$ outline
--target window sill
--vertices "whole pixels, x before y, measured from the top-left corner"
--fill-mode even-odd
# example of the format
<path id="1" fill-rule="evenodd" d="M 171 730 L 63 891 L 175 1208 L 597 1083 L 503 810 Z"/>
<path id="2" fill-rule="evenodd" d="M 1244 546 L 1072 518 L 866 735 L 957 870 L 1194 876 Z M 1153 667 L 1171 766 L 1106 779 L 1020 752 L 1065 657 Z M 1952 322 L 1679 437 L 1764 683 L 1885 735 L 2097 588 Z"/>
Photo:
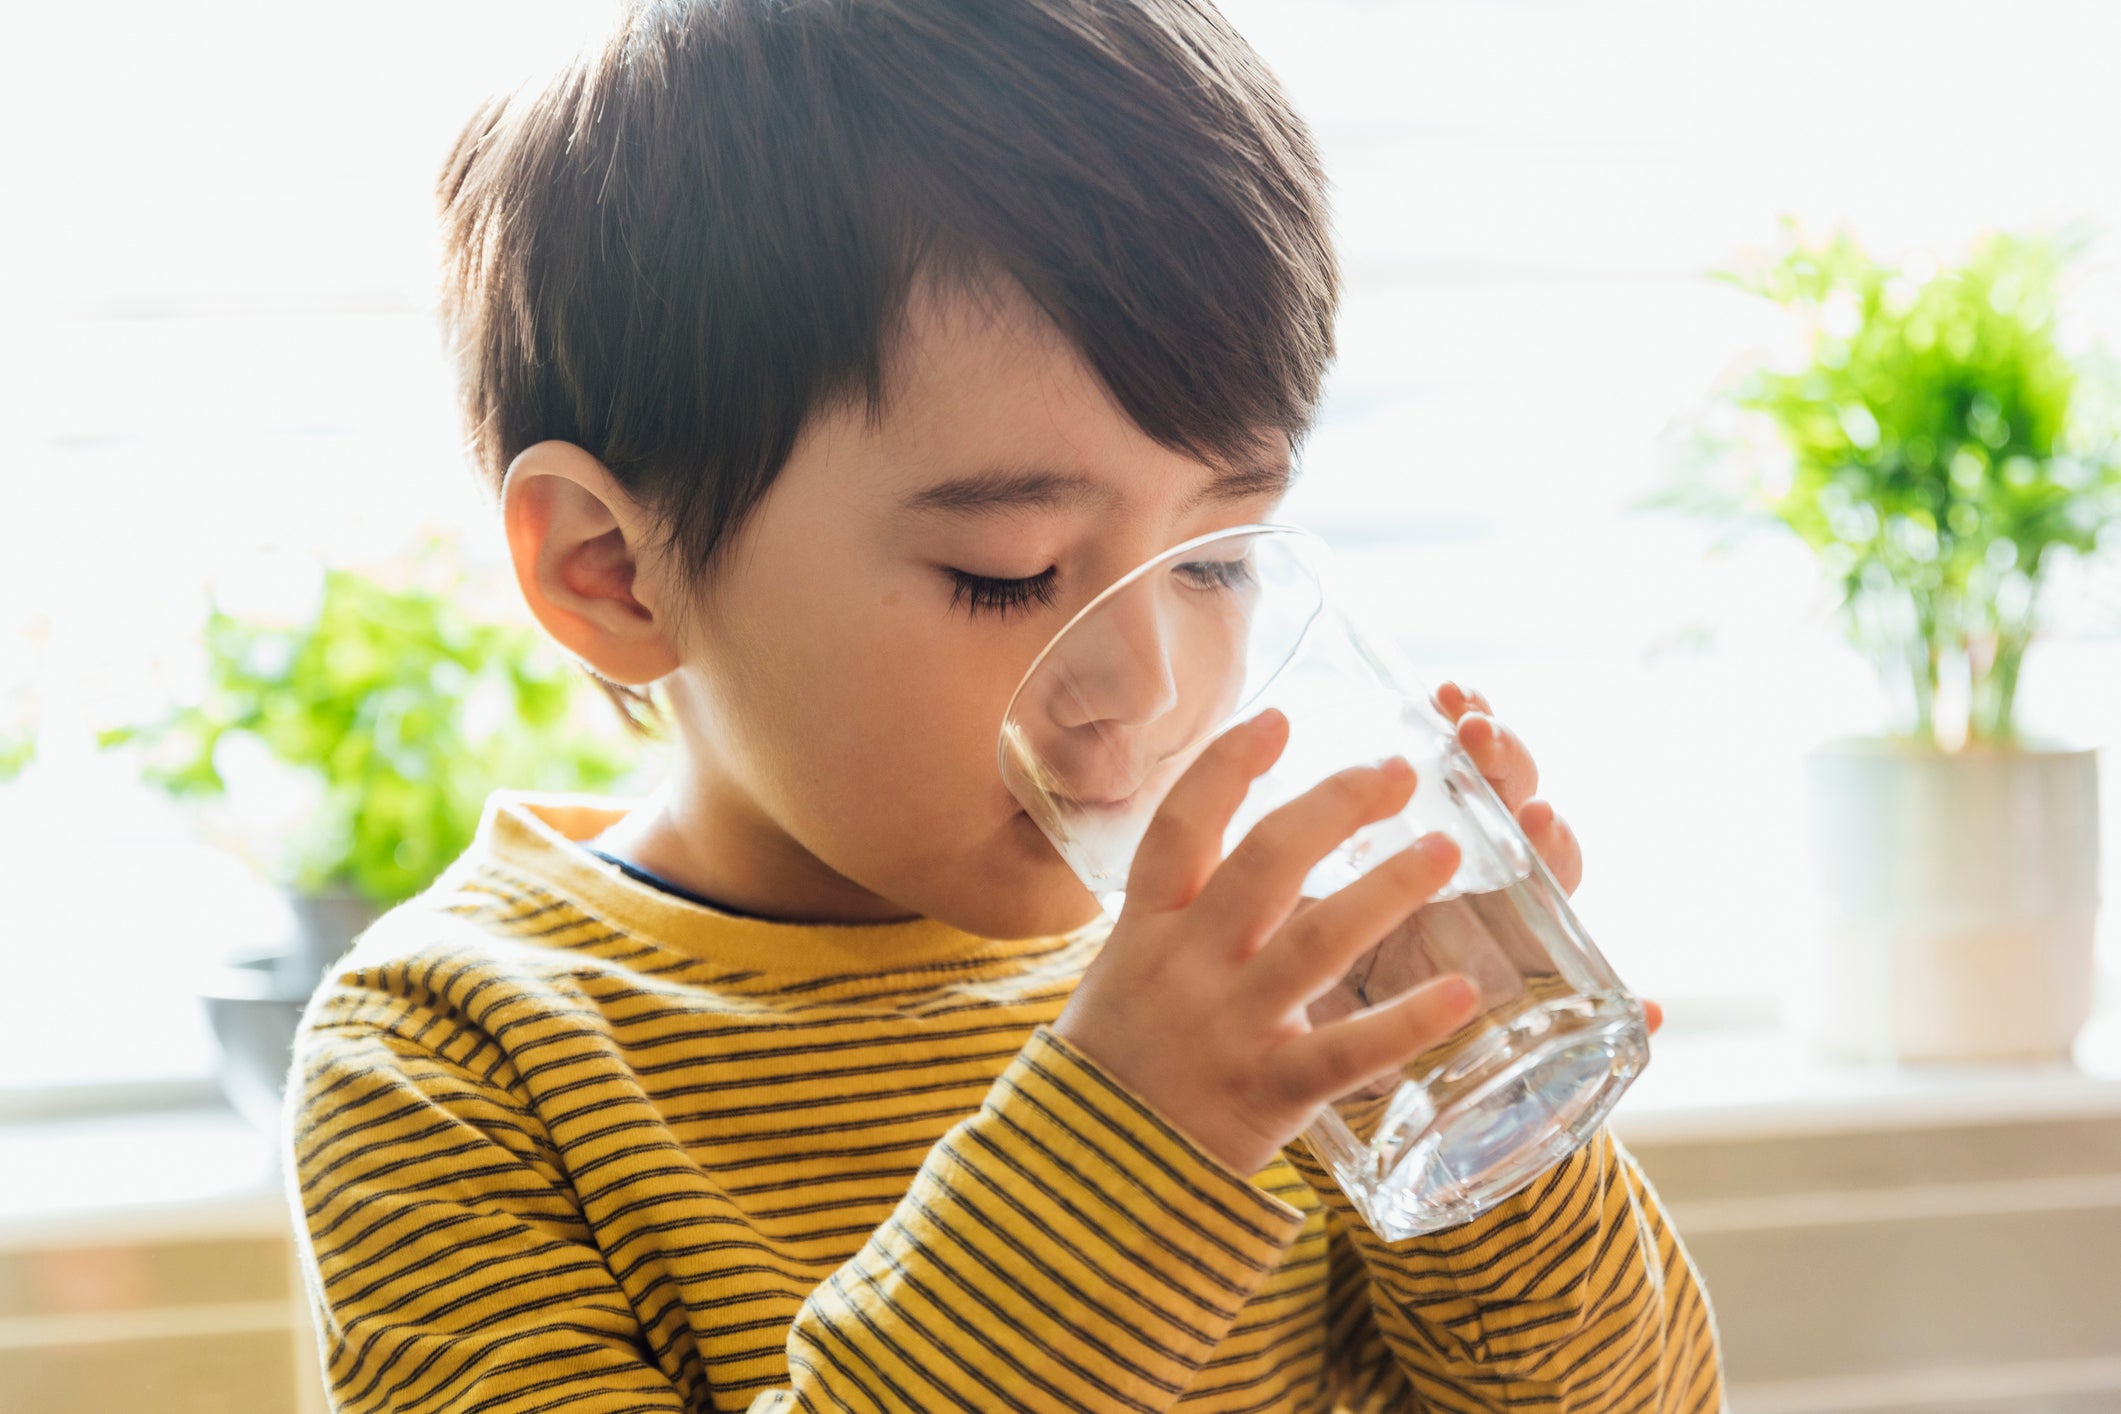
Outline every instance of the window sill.
<path id="1" fill-rule="evenodd" d="M 1652 1040 L 1652 1061 L 1616 1108 L 1611 1125 L 1624 1142 L 1654 1144 L 1737 1139 L 1820 1136 L 1866 1131 L 1984 1125 L 2021 1120 L 2121 1116 L 2121 1004 L 2109 1003 L 2094 1015 L 2077 1040 L 2070 1064 L 1857 1064 L 1824 1060 L 1800 1034 L 1779 1025 L 1736 1030 L 1663 1032 Z"/>
<path id="2" fill-rule="evenodd" d="M 289 1217 L 273 1143 L 224 1104 L 125 1114 L 98 1114 L 0 1124 L 0 1250 L 183 1237 L 218 1237 L 285 1232 Z"/>
<path id="3" fill-rule="evenodd" d="M 1764 1026 L 1715 1032 L 1666 1030 L 1653 1041 L 1652 1062 L 1623 1099 L 1611 1123 L 1625 1143 L 1654 1145 L 1989 1124 L 2022 1120 L 2121 1115 L 2121 1008 L 2106 1007 L 2077 1042 L 2073 1066 L 1857 1066 L 1823 1061 L 1788 1030 Z M 253 1232 L 280 1228 L 287 1214 L 275 1145 L 223 1105 L 29 1119 L 0 1125 L 0 1246 L 38 1245 L 148 1231 Z"/>

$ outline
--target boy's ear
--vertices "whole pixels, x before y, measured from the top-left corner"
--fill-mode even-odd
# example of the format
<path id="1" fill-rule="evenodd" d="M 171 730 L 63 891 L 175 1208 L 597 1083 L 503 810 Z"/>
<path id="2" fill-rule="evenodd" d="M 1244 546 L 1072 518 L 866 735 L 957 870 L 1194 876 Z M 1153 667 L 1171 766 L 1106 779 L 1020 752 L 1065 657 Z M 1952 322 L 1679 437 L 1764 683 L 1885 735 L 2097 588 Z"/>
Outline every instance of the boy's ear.
<path id="1" fill-rule="evenodd" d="M 594 456 L 572 442 L 544 441 L 522 450 L 513 460 L 504 479 L 501 497 L 504 526 L 517 583 L 534 617 L 551 636 L 605 679 L 627 686 L 646 686 L 673 671 L 679 664 L 668 613 L 658 614 L 659 593 L 643 557 L 650 542 L 651 520 Z"/>

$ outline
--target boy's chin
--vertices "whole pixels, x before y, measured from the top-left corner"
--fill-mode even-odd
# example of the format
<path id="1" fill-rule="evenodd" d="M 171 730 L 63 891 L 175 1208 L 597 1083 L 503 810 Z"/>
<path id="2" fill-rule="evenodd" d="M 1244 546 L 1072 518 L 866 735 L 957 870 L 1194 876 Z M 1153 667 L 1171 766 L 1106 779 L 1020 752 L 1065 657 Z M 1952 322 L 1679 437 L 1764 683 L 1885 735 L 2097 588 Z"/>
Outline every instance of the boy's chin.
<path id="1" fill-rule="evenodd" d="M 1075 931 L 1095 921 L 1101 913 L 1096 900 L 1027 818 L 1018 817 L 1018 823 L 1036 845 L 1008 860 L 1005 867 L 971 871 L 965 893 L 951 901 L 946 917 L 940 909 L 934 914 L 942 921 L 979 936 L 1000 939 L 1052 936 Z"/>

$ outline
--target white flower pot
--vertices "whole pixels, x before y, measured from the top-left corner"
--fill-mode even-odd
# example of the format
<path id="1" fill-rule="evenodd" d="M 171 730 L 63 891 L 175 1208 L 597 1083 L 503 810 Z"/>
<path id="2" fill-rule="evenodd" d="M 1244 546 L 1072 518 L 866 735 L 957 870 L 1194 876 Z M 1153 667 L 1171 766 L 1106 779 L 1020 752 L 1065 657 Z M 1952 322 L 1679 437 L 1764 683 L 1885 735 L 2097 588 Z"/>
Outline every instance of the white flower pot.
<path id="1" fill-rule="evenodd" d="M 2096 750 L 1973 747 L 1954 755 L 1877 740 L 1827 742 L 1808 756 L 1810 800 L 1824 935 L 1802 1022 L 1824 1054 L 1849 1061 L 2063 1060 L 2091 1011 L 2099 854 Z"/>

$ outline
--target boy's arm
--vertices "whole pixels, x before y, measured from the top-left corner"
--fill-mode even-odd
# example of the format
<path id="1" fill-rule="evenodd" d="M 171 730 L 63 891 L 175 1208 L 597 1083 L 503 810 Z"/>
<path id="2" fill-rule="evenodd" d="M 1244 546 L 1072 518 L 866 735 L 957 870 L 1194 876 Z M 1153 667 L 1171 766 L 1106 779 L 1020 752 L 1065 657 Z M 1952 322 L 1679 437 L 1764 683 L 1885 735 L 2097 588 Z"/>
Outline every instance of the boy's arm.
<path id="1" fill-rule="evenodd" d="M 296 1219 L 296 1240 L 332 1409 L 388 1414 L 478 1410 L 501 1414 L 561 1408 L 572 1414 L 674 1414 L 705 1405 L 703 1390 L 680 1391 L 652 1355 L 637 1315 L 611 1273 L 539 1120 L 509 1091 L 395 1033 L 329 1025 L 301 1034 L 290 1105 L 289 1151 L 284 1156 Z"/>
<path id="2" fill-rule="evenodd" d="M 1590 1142 L 1510 1199 L 1465 1225 L 1390 1243 L 1370 1228 L 1302 1140 L 1284 1152 L 1312 1186 L 1346 1249 L 1333 1261 L 1333 1359 L 1342 1389 L 1358 1395 L 1390 1380 L 1376 1365 L 1386 1351 L 1428 1408 L 1502 1411 L 1532 1402 L 1621 1413 L 1712 1414 L 1723 1405 L 1714 1317 L 1697 1273 L 1639 1166 L 1603 1125 Z M 1363 1285 L 1375 1333 L 1356 1318 L 1349 1278 Z M 1350 1409 L 1399 1407 L 1343 1395 Z"/>
<path id="3" fill-rule="evenodd" d="M 955 1125 L 932 1150 L 891 1218 L 805 1301 L 787 1337 L 788 1384 L 753 1396 L 752 1409 L 1160 1409 L 1174 1404 L 1302 1227 L 1304 1214 L 1207 1157 L 1042 1027 L 992 1087 L 981 1109 Z M 533 1117 L 505 1091 L 396 1035 L 324 1028 L 306 1035 L 289 1169 L 303 1219 L 302 1256 L 336 1410 L 602 1414 L 708 1407 L 708 1390 L 684 1387 L 685 1312 L 672 1301 L 646 1331 L 587 1228 L 564 1172 Z"/>
<path id="4" fill-rule="evenodd" d="M 760 1397 L 752 1410 L 839 1409 L 1165 1410 L 1176 1403 L 1305 1223 L 1305 1215 L 1207 1155 L 1043 1025 L 995 1083 L 981 1109 L 944 1134 L 890 1220 L 805 1303 L 788 1340 L 791 1388 Z"/>
<path id="5" fill-rule="evenodd" d="M 1324 1211 L 1328 1248 L 1326 1361 L 1335 1414 L 1397 1414 L 1422 1407 L 1390 1345 L 1385 1341 L 1371 1304 L 1371 1286 L 1362 1256 L 1355 1248 L 1341 1212 L 1328 1206 Z"/>

